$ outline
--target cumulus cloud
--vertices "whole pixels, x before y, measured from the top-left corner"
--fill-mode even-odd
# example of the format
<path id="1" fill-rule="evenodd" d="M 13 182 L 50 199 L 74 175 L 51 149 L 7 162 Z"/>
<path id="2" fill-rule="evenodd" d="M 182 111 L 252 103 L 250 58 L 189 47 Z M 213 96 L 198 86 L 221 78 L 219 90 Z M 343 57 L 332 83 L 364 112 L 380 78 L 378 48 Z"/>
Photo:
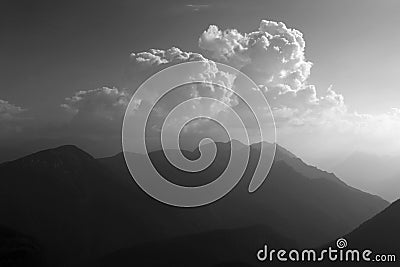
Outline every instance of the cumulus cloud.
<path id="1" fill-rule="evenodd" d="M 312 63 L 305 59 L 305 43 L 302 33 L 295 29 L 288 29 L 284 23 L 262 20 L 257 31 L 242 34 L 235 29 L 220 30 L 217 26 L 211 25 L 199 38 L 199 47 L 210 52 L 211 56 L 215 59 L 232 65 L 240 69 L 247 74 L 259 84 L 269 86 L 285 85 L 292 90 L 298 90 L 309 76 Z"/>
<path id="2" fill-rule="evenodd" d="M 145 52 L 133 53 L 131 55 L 135 65 L 142 70 L 149 70 L 147 77 L 167 67 L 180 63 L 197 61 L 202 63 L 202 67 L 191 72 L 191 76 L 182 79 L 201 81 L 201 83 L 188 84 L 174 90 L 173 98 L 169 98 L 169 101 L 164 101 L 164 103 L 157 106 L 157 110 L 170 110 L 176 104 L 191 98 L 198 97 L 209 97 L 217 99 L 230 106 L 236 105 L 238 100 L 231 90 L 235 79 L 235 75 L 230 73 L 219 70 L 215 62 L 206 58 L 202 54 L 190 52 L 185 52 L 175 47 L 165 50 L 155 49 L 151 49 Z M 148 99 L 142 99 L 150 105 L 154 103 L 154 97 L 160 95 L 153 91 L 149 95 Z M 218 107 L 215 106 L 211 107 L 217 112 L 223 110 L 222 105 Z M 201 107 L 201 101 L 199 101 L 198 106 Z"/>
<path id="3" fill-rule="evenodd" d="M 335 91 L 330 87 L 326 90 L 318 90 L 314 85 L 308 84 L 307 80 L 311 72 L 312 63 L 306 59 L 305 52 L 306 43 L 301 32 L 295 29 L 288 28 L 284 23 L 262 20 L 257 30 L 247 33 L 241 33 L 235 29 L 220 30 L 217 26 L 212 25 L 199 37 L 199 46 L 210 53 L 210 56 L 216 60 L 226 63 L 238 68 L 254 80 L 265 93 L 274 113 L 278 126 L 289 124 L 296 126 L 304 125 L 308 123 L 314 124 L 326 120 L 326 116 L 331 116 L 335 113 L 342 113 L 347 111 L 343 96 Z"/>
<path id="4" fill-rule="evenodd" d="M 259 84 L 259 88 L 264 91 L 271 106 L 282 138 L 303 133 L 318 133 L 332 140 L 338 136 L 348 136 L 354 143 L 361 140 L 372 143 L 372 139 L 377 140 L 387 132 L 400 133 L 400 112 L 396 109 L 380 115 L 361 114 L 349 111 L 343 96 L 331 87 L 322 89 L 308 83 L 313 64 L 307 60 L 305 54 L 306 44 L 301 32 L 287 27 L 284 23 L 262 20 L 257 30 L 247 33 L 242 33 L 235 29 L 222 30 L 213 24 L 199 37 L 199 47 L 206 52 L 207 57 L 199 53 L 183 51 L 175 46 L 167 50 L 152 49 L 142 52 L 131 53 L 132 66 L 136 71 L 132 87 L 127 90 L 106 87 L 93 90 L 82 91 L 67 99 L 63 107 L 75 116 L 72 120 L 73 124 L 100 131 L 113 127 L 120 131 L 122 118 L 130 97 L 145 79 L 162 69 L 182 62 L 201 61 L 205 66 L 197 76 L 206 83 L 202 85 L 193 84 L 180 87 L 174 93 L 165 97 L 154 109 L 151 120 L 157 128 L 160 122 L 176 104 L 193 97 L 201 96 L 214 97 L 233 107 L 238 107 L 238 100 L 230 91 L 207 84 L 207 82 L 214 82 L 229 88 L 235 89 L 235 77 L 218 69 L 214 61 L 225 63 L 239 69 Z M 150 90 L 148 95 L 137 104 L 152 105 L 157 93 Z M 214 109 L 218 114 L 222 109 L 209 106 L 208 109 Z M 204 108 L 200 102 L 198 108 Z M 96 128 L 93 124 L 102 125 Z"/>
<path id="5" fill-rule="evenodd" d="M 222 61 L 240 69 L 254 79 L 264 88 L 276 114 L 283 113 L 283 120 L 299 125 L 305 122 L 304 115 L 311 109 L 315 110 L 335 104 L 340 105 L 342 100 L 335 92 L 328 90 L 326 96 L 318 98 L 315 87 L 306 83 L 312 64 L 306 60 L 304 55 L 305 43 L 301 33 L 296 30 L 287 28 L 283 23 L 262 21 L 257 31 L 246 34 L 242 34 L 235 30 L 220 31 L 216 26 L 212 26 L 201 36 L 199 41 L 200 47 L 210 52 L 214 60 Z M 218 69 L 214 61 L 206 58 L 201 53 L 187 52 L 175 47 L 166 50 L 152 49 L 142 52 L 135 52 L 131 54 L 132 66 L 136 70 L 132 87 L 126 90 L 105 87 L 92 90 L 80 91 L 70 97 L 66 98 L 62 107 L 72 114 L 71 127 L 78 128 L 82 132 L 101 132 L 114 130 L 116 133 L 120 130 L 123 116 L 130 98 L 137 88 L 145 79 L 162 69 L 183 62 L 199 61 L 203 63 L 203 68 L 195 78 L 206 82 L 201 85 L 195 84 L 183 86 L 177 89 L 172 97 L 165 97 L 169 101 L 164 101 L 155 106 L 154 116 L 160 121 L 173 108 L 175 104 L 191 98 L 200 96 L 213 97 L 232 107 L 238 105 L 238 99 L 226 87 L 234 89 L 235 76 Z M 150 91 L 145 99 L 141 99 L 139 105 L 152 105 L 158 92 Z M 199 103 L 195 108 L 208 108 L 216 113 L 223 111 L 223 105 L 217 106 L 204 107 Z M 214 86 L 209 83 L 215 83 L 222 86 Z"/>
<path id="6" fill-rule="evenodd" d="M 136 53 L 131 53 L 131 58 L 135 61 L 141 65 L 148 66 L 160 65 L 167 64 L 176 64 L 189 61 L 206 61 L 205 57 L 198 53 L 189 52 L 185 52 L 176 47 L 171 48 L 166 50 L 156 49 L 150 49 L 147 51 Z"/>
<path id="7" fill-rule="evenodd" d="M 242 33 L 235 29 L 220 30 L 216 25 L 210 25 L 199 38 L 199 47 L 206 51 L 214 60 L 226 63 L 239 69 L 253 79 L 265 93 L 273 111 L 278 128 L 278 138 L 290 147 L 299 147 L 299 143 L 294 145 L 293 140 L 299 141 L 300 135 L 306 145 L 317 142 L 318 136 L 323 136 L 320 140 L 321 147 L 326 147 L 327 140 L 337 147 L 369 147 L 373 151 L 389 151 L 389 147 L 395 150 L 400 148 L 398 137 L 400 133 L 400 118 L 398 109 L 375 115 L 352 112 L 346 104 L 343 96 L 332 88 L 320 88 L 308 83 L 308 79 L 311 74 L 312 63 L 306 59 L 305 53 L 306 45 L 303 35 L 300 31 L 288 28 L 284 23 L 262 20 L 257 30 L 246 33 Z M 303 147 L 302 152 L 308 149 Z M 386 140 L 385 145 L 381 141 Z"/>
<path id="8" fill-rule="evenodd" d="M 309 118 L 313 117 L 315 121 L 329 110 L 342 110 L 346 109 L 341 95 L 336 93 L 330 88 L 323 93 L 317 94 L 315 86 L 307 84 L 307 80 L 310 74 L 312 63 L 305 59 L 305 43 L 302 33 L 298 30 L 287 28 L 285 24 L 263 20 L 256 31 L 248 33 L 241 33 L 235 29 L 221 30 L 213 24 L 199 37 L 199 45 L 213 60 L 207 58 L 200 53 L 186 52 L 174 47 L 167 50 L 151 49 L 145 52 L 134 53 L 130 54 L 136 69 L 148 71 L 147 77 L 162 69 L 179 63 L 193 61 L 200 61 L 207 65 L 207 70 L 198 75 L 204 75 L 203 80 L 215 82 L 217 80 L 224 86 L 234 89 L 235 77 L 230 77 L 216 67 L 214 60 L 230 65 L 242 71 L 255 81 L 265 93 L 278 122 L 278 126 L 282 124 L 290 124 L 298 126 L 312 122 Z M 200 90 L 194 86 L 189 87 L 185 90 L 180 90 L 181 97 L 177 96 L 174 100 L 185 100 L 191 97 L 212 95 L 233 107 L 240 103 L 229 90 L 218 95 L 211 85 L 211 90 L 205 90 L 204 85 Z M 167 114 L 170 109 L 158 105 L 157 110 Z M 173 104 L 177 101 L 169 101 Z M 217 108 L 217 112 L 222 110 Z"/>
<path id="9" fill-rule="evenodd" d="M 132 53 L 131 58 L 134 62 L 134 66 L 143 71 L 148 71 L 145 75 L 141 74 L 146 78 L 167 67 L 177 64 L 187 62 L 199 61 L 203 63 L 203 68 L 191 78 L 195 80 L 203 81 L 204 83 L 202 87 L 209 90 L 202 91 L 206 93 L 204 95 L 201 91 L 196 89 L 196 85 L 187 86 L 188 91 L 180 90 L 181 92 L 193 97 L 204 96 L 211 96 L 210 91 L 214 92 L 215 95 L 220 94 L 222 89 L 222 95 L 215 97 L 231 105 L 235 102 L 235 101 L 230 90 L 223 90 L 223 87 L 232 88 L 233 83 L 235 78 L 234 75 L 219 70 L 214 61 L 208 59 L 199 53 L 187 52 L 183 51 L 175 47 L 166 50 L 156 49 L 151 49 L 144 52 Z M 221 85 L 221 87 L 217 89 L 210 83 Z M 138 85 L 136 83 L 132 89 L 134 91 L 137 89 Z M 144 80 L 142 77 L 142 83 Z"/>
<path id="10" fill-rule="evenodd" d="M 222 62 L 237 68 L 254 80 L 265 93 L 273 111 L 278 127 L 278 141 L 283 141 L 290 148 L 294 147 L 290 140 L 299 140 L 311 133 L 309 141 L 314 143 L 318 134 L 321 138 L 321 148 L 328 140 L 337 147 L 345 144 L 362 142 L 371 144 L 380 140 L 386 136 L 391 143 L 399 143 L 396 138 L 400 132 L 400 111 L 396 109 L 380 115 L 361 114 L 349 111 L 343 96 L 331 87 L 327 88 L 318 88 L 308 82 L 313 64 L 305 56 L 306 43 L 301 32 L 287 27 L 284 23 L 262 20 L 257 30 L 247 33 L 242 33 L 235 29 L 222 30 L 213 24 L 199 37 L 199 46 L 205 53 L 186 52 L 176 47 L 165 50 L 153 48 L 143 52 L 135 52 L 130 55 L 134 72 L 132 86 L 125 90 L 105 87 L 92 90 L 81 91 L 66 99 L 63 107 L 72 114 L 71 125 L 78 129 L 86 129 L 82 132 L 97 132 L 112 131 L 119 134 L 124 113 L 131 96 L 142 82 L 156 72 L 173 65 L 184 62 L 199 61 L 203 63 L 203 67 L 196 78 L 200 78 L 206 84 L 199 85 L 193 84 L 180 87 L 172 95 L 166 95 L 160 103 L 156 105 L 150 119 L 152 129 L 158 129 L 162 120 L 176 104 L 193 97 L 202 96 L 213 97 L 222 101 L 232 107 L 238 108 L 238 99 L 228 90 L 223 90 L 224 86 L 235 90 L 235 76 L 218 69 L 215 62 Z M 156 91 L 149 90 L 148 94 L 136 104 L 139 105 L 152 105 L 157 95 Z M 217 107 L 203 107 L 200 102 L 197 108 L 215 109 L 216 114 L 224 109 Z M 221 87 L 209 85 L 210 81 L 222 85 Z M 198 129 L 206 129 L 203 124 L 199 126 L 194 124 Z M 335 138 L 342 140 L 335 143 Z M 305 146 L 309 142 L 302 142 Z"/>
<path id="11" fill-rule="evenodd" d="M 151 49 L 145 52 L 132 53 L 131 58 L 135 68 L 139 68 L 142 71 L 147 72 L 147 75 L 135 76 L 136 83 L 129 88 L 123 89 L 104 87 L 90 90 L 78 91 L 74 95 L 67 97 L 61 107 L 70 114 L 71 119 L 66 128 L 66 132 L 72 135 L 77 134 L 93 140 L 101 140 L 113 136 L 114 140 L 120 138 L 123 118 L 127 107 L 132 96 L 137 88 L 148 76 L 162 69 L 177 63 L 196 61 L 202 61 L 202 70 L 198 72 L 196 77 L 189 78 L 205 82 L 198 84 L 190 84 L 178 87 L 173 92 L 173 94 L 167 95 L 158 104 L 154 106 L 153 112 L 149 122 L 151 129 L 156 130 L 162 120 L 176 104 L 191 98 L 203 96 L 216 98 L 229 105 L 234 105 L 235 99 L 231 92 L 224 87 L 231 88 L 235 77 L 219 70 L 214 62 L 205 58 L 199 54 L 188 52 L 184 52 L 177 48 L 172 48 L 167 50 Z M 139 107 L 142 105 L 153 105 L 157 96 L 161 93 L 155 86 L 154 90 L 147 90 L 143 95 L 143 99 L 136 100 L 138 112 L 135 115 L 141 116 Z M 204 108 L 201 102 L 197 102 L 196 108 Z M 211 107 L 218 112 L 218 107 Z M 212 85 L 211 82 L 219 85 Z M 155 125 L 151 125 L 153 121 Z"/>

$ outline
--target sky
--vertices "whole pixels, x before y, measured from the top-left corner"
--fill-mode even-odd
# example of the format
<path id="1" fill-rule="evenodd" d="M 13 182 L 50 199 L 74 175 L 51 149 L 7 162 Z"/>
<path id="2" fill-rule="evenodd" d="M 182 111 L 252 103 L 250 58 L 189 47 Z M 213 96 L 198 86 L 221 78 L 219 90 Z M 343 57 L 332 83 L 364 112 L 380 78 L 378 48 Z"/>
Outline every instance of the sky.
<path id="1" fill-rule="evenodd" d="M 277 141 L 310 162 L 317 163 L 323 159 L 337 158 L 358 149 L 381 154 L 393 154 L 399 152 L 400 144 L 397 137 L 400 132 L 400 92 L 397 80 L 400 74 L 397 49 L 400 45 L 399 25 L 400 2 L 395 0 L 310 1 L 148 1 L 1 1 L 0 9 L 0 147 L 12 148 L 28 144 L 74 142 L 100 157 L 119 151 L 121 120 L 132 92 L 147 77 L 166 66 L 188 60 L 186 52 L 195 53 L 197 58 L 224 63 L 238 68 L 267 88 L 278 129 Z M 262 20 L 278 23 L 276 45 L 295 56 L 292 63 L 284 64 L 273 63 L 269 54 L 250 46 L 247 35 L 261 29 Z M 179 60 L 148 50 L 153 48 L 166 51 L 172 47 L 179 48 Z M 161 63 L 139 60 L 145 51 L 165 61 Z M 281 41 L 299 33 L 302 37 L 285 46 Z M 263 44 L 262 35 L 274 29 L 268 29 L 249 39 Z M 280 74 L 288 75 L 285 79 L 275 79 Z M 217 33 L 229 29 L 229 35 Z M 102 142 L 104 149 L 99 148 L 96 142 Z"/>

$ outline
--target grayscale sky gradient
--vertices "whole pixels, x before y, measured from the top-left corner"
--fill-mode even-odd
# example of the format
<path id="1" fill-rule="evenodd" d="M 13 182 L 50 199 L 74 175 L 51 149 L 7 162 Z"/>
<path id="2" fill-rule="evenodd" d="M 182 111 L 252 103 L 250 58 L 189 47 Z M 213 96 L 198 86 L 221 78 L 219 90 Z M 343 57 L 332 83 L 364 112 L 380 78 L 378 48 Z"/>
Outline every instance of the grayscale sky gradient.
<path id="1" fill-rule="evenodd" d="M 305 64 L 312 63 L 311 70 L 295 89 L 288 80 L 263 84 L 269 87 L 290 86 L 293 95 L 272 100 L 278 123 L 278 141 L 307 160 L 316 162 L 322 158 L 336 158 L 357 150 L 373 151 L 379 154 L 395 154 L 400 147 L 400 90 L 397 80 L 400 76 L 398 49 L 400 45 L 400 2 L 396 0 L 310 1 L 153 1 L 1 1 L 0 9 L 0 147 L 18 146 L 27 142 L 60 143 L 74 140 L 79 144 L 88 144 L 86 148 L 99 155 L 105 155 L 119 151 L 120 122 L 132 89 L 161 66 L 140 66 L 139 53 L 154 48 L 165 50 L 175 46 L 182 51 L 198 53 L 206 58 L 230 64 L 242 55 L 235 50 L 226 60 L 218 45 L 230 45 L 213 39 L 199 45 L 199 40 L 210 26 L 215 24 L 220 30 L 235 29 L 243 36 L 258 30 L 262 20 L 284 23 L 288 29 L 295 29 L 303 34 L 305 49 L 298 55 Z M 277 64 L 270 68 L 267 61 L 240 67 L 251 76 L 257 66 L 286 76 L 287 70 Z M 250 57 L 252 63 L 264 55 L 255 49 Z M 103 150 L 96 148 L 99 140 L 107 147 Z"/>

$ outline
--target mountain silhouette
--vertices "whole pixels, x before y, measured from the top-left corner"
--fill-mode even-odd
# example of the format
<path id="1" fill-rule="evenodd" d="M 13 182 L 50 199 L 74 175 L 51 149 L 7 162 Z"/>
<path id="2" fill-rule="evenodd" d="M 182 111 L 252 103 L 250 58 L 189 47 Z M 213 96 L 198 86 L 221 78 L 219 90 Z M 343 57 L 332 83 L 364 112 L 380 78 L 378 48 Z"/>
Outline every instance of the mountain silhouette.
<path id="1" fill-rule="evenodd" d="M 321 171 L 316 168 L 307 165 L 291 153 L 279 146 L 277 147 L 276 160 L 267 179 L 259 190 L 253 194 L 248 194 L 247 187 L 257 160 L 257 144 L 251 147 L 249 167 L 243 178 L 235 189 L 221 200 L 199 210 L 210 210 L 226 220 L 224 227 L 242 227 L 261 223 L 271 228 L 274 232 L 295 240 L 299 246 L 316 246 L 323 243 L 323 240 L 330 240 L 348 232 L 387 206 L 387 202 L 379 198 L 350 187 L 345 184 L 332 174 Z M 163 151 L 156 151 L 149 154 L 153 162 L 157 163 L 159 171 L 169 180 L 179 184 L 184 184 L 183 180 L 187 180 L 187 173 L 168 167 Z M 203 171 L 203 175 L 195 174 L 190 181 L 194 183 L 202 178 L 210 182 L 211 178 L 219 175 L 228 158 L 225 152 L 218 156 L 211 167 Z M 102 159 L 103 163 L 109 166 L 119 174 L 129 176 L 124 164 L 118 161 L 124 160 L 121 154 L 112 158 Z M 226 151 L 229 144 L 225 143 L 217 143 L 218 151 Z M 187 155 L 191 153 L 194 159 L 198 156 L 198 150 L 193 152 L 185 152 Z M 305 176 L 301 173 L 312 173 L 311 178 Z M 293 168 L 297 165 L 302 167 L 297 170 Z M 134 156 L 140 158 L 140 154 Z"/>
<path id="2" fill-rule="evenodd" d="M 0 209 L 2 213 L 0 223 L 27 234 L 39 240 L 46 250 L 46 255 L 50 266 L 68 266 L 85 265 L 92 257 L 112 251 L 114 247 L 105 243 L 113 241 L 114 235 L 125 236 L 126 240 L 130 240 L 134 235 L 123 231 L 129 228 L 132 218 L 125 218 L 129 210 L 127 203 L 118 199 L 119 190 L 124 187 L 113 179 L 96 159 L 85 152 L 74 146 L 69 145 L 39 152 L 11 162 L 7 162 L 0 165 L 1 178 L 0 183 Z M 120 237 L 121 243 L 124 237 Z"/>
<path id="3" fill-rule="evenodd" d="M 138 187 L 131 177 L 121 153 L 109 158 L 96 159 L 87 153 L 74 146 L 62 146 L 57 148 L 45 150 L 13 161 L 0 164 L 0 209 L 2 213 L 0 223 L 33 237 L 43 245 L 47 262 L 52 266 L 88 266 L 94 262 L 121 249 L 136 247 L 165 240 L 183 240 L 189 236 L 197 236 L 221 230 L 234 232 L 238 229 L 253 229 L 260 226 L 268 235 L 254 245 L 261 246 L 266 242 L 275 242 L 273 236 L 280 240 L 286 240 L 298 247 L 317 246 L 328 242 L 349 232 L 385 208 L 389 204 L 380 198 L 360 191 L 346 185 L 335 177 L 303 163 L 292 154 L 278 147 L 276 160 L 273 164 L 271 171 L 264 183 L 256 192 L 249 194 L 247 188 L 258 157 L 257 146 L 251 146 L 249 166 L 239 184 L 226 196 L 213 204 L 202 207 L 190 209 L 178 208 L 165 205 L 151 198 Z M 210 176 L 217 175 L 228 157 L 222 148 L 228 144 L 217 143 L 219 158 L 207 171 Z M 185 181 L 186 174 L 162 167 L 164 171 L 179 182 Z M 163 166 L 162 152 L 156 151 L 148 154 L 153 160 Z M 242 253 L 254 254 L 253 247 L 243 247 Z M 185 246 L 184 242 L 174 241 L 181 246 Z M 145 155 L 133 154 L 139 159 Z M 200 175 L 197 182 L 206 179 Z M 199 249 L 205 244 L 197 243 Z M 307 178 L 306 173 L 315 173 Z M 255 232 L 249 230 L 249 237 Z M 188 151 L 195 156 L 196 151 Z"/>
<path id="4" fill-rule="evenodd" d="M 275 155 L 275 161 L 283 161 L 291 167 L 297 172 L 308 178 L 313 179 L 318 179 L 322 178 L 339 184 L 345 185 L 345 183 L 333 174 L 319 169 L 316 167 L 308 165 L 295 155 L 281 146 L 277 145 L 277 151 Z M 260 144 L 254 144 L 251 146 L 259 150 Z"/>

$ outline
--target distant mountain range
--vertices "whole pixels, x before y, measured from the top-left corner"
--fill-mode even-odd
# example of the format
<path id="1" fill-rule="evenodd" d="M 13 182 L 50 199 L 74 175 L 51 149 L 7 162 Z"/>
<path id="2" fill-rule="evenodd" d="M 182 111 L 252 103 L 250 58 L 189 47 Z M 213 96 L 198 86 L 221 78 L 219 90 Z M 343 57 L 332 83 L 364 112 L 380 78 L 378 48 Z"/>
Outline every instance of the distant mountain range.
<path id="1" fill-rule="evenodd" d="M 400 184 L 400 157 L 382 156 L 375 155 L 362 152 L 355 152 L 349 156 L 332 168 L 333 172 L 344 179 L 347 183 L 363 190 L 380 196 L 389 201 L 394 201 L 400 198 L 400 190 L 399 192 Z"/>
<path id="2" fill-rule="evenodd" d="M 166 244 L 172 244 L 167 251 L 172 261 L 179 260 L 176 253 L 180 253 L 178 247 L 185 247 L 189 250 L 208 248 L 204 266 L 211 266 L 212 260 L 224 262 L 232 257 L 232 261 L 246 259 L 255 253 L 255 249 L 266 243 L 284 247 L 317 247 L 346 234 L 387 207 L 389 203 L 378 197 L 348 186 L 334 175 L 307 165 L 288 151 L 277 145 L 276 157 L 270 173 L 264 183 L 255 193 L 249 194 L 247 188 L 259 156 L 259 143 L 250 147 L 250 161 L 243 178 L 229 194 L 217 202 L 203 207 L 188 209 L 167 206 L 151 198 L 139 188 L 130 176 L 122 153 L 108 158 L 96 159 L 75 146 L 64 146 L 39 152 L 13 161 L 0 164 L 0 196 L 1 224 L 33 237 L 44 247 L 46 263 L 50 266 L 88 266 L 113 261 L 113 255 L 130 255 L 130 248 L 139 249 L 135 257 L 145 256 L 152 247 L 161 249 Z M 199 175 L 192 181 L 203 182 L 218 174 L 226 161 L 227 143 L 217 143 L 218 153 L 216 162 L 204 173 Z M 149 153 L 150 158 L 167 177 L 181 183 L 185 180 L 185 174 L 166 165 L 162 150 Z M 221 258 L 213 253 L 226 243 L 242 250 L 240 256 L 231 255 L 229 248 L 221 248 Z M 198 151 L 185 151 L 195 157 Z M 193 244 L 188 243 L 192 238 L 197 241 Z M 146 156 L 137 154 L 138 158 Z"/>

